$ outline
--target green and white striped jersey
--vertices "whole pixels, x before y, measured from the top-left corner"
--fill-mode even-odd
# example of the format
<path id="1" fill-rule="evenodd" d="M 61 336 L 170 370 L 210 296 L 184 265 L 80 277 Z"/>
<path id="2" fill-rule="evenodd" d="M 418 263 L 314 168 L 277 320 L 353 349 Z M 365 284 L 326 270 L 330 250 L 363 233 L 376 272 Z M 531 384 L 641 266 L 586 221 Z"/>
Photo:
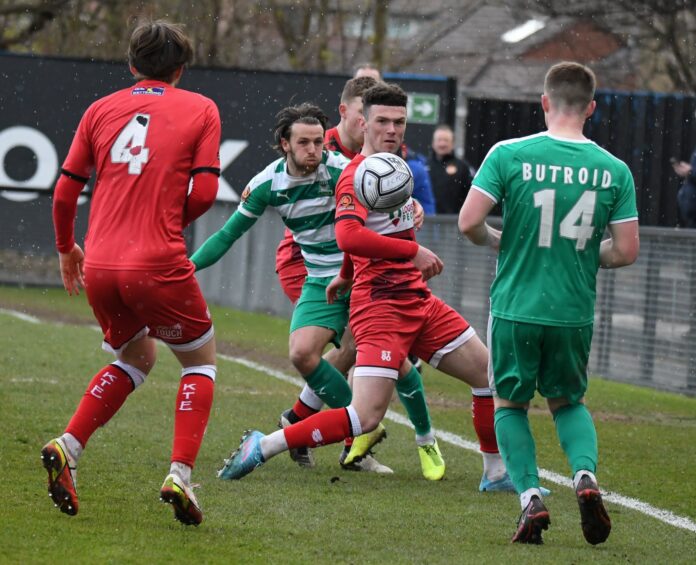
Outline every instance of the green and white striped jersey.
<path id="1" fill-rule="evenodd" d="M 593 323 L 600 241 L 608 224 L 637 220 L 636 196 L 632 175 L 626 164 L 590 140 L 572 140 L 555 137 L 545 132 L 536 135 L 500 142 L 490 150 L 473 181 L 472 189 L 480 190 L 496 203 L 502 203 L 503 225 L 495 280 L 491 288 L 491 311 L 494 316 L 510 320 L 556 326 L 581 326 Z"/>
<path id="2" fill-rule="evenodd" d="M 337 245 L 334 226 L 336 185 L 343 170 L 350 161 L 339 153 L 323 151 L 322 160 L 316 171 L 306 177 L 295 177 L 288 174 L 285 158 L 279 158 L 254 177 L 244 191 L 238 211 L 249 218 L 256 219 L 261 216 L 267 207 L 271 206 L 278 212 L 301 249 L 308 275 L 312 277 L 325 277 L 334 276 L 339 273 L 344 257 Z"/>

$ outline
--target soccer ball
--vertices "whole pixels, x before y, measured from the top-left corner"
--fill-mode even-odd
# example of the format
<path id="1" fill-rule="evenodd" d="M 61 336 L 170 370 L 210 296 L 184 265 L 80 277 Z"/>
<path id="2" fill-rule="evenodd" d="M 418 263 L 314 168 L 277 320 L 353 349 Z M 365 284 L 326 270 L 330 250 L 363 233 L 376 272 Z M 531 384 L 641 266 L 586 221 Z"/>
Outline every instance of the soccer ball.
<path id="1" fill-rule="evenodd" d="M 412 172 L 404 160 L 394 154 L 383 152 L 370 155 L 360 163 L 356 170 L 354 180 L 354 188 L 357 199 L 369 210 L 384 213 L 390 213 L 402 207 L 412 195 L 414 184 Z"/>

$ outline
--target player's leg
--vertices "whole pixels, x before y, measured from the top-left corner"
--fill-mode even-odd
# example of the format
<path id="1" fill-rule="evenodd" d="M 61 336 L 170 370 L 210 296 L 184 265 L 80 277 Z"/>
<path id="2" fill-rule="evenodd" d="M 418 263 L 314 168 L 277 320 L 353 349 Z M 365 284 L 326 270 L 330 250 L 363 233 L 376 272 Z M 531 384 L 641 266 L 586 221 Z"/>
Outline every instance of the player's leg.
<path id="1" fill-rule="evenodd" d="M 592 334 L 592 325 L 578 328 L 568 328 L 546 327 L 539 388 L 542 395 L 549 397 L 560 393 L 560 397 L 546 399 L 553 416 L 559 441 L 565 453 L 573 474 L 573 481 L 580 510 L 582 530 L 587 541 L 593 545 L 604 542 L 611 532 L 611 521 L 603 503 L 595 475 L 597 467 L 598 453 L 597 436 L 594 422 L 584 402 L 584 397 L 587 387 L 587 372 Z"/>
<path id="2" fill-rule="evenodd" d="M 325 289 L 331 279 L 308 277 L 303 287 L 302 294 L 295 308 L 291 322 L 291 330 L 289 347 L 291 360 L 293 364 L 319 398 L 331 408 L 348 406 L 352 393 L 344 375 L 322 357 L 325 346 L 333 341 L 338 347 L 347 323 L 348 312 L 346 300 L 339 300 L 330 305 L 326 303 Z"/>
<path id="3" fill-rule="evenodd" d="M 48 488 L 55 505 L 63 512 L 72 515 L 76 514 L 79 506 L 76 489 L 77 463 L 87 442 L 96 430 L 107 423 L 121 407 L 130 393 L 142 383 L 156 361 L 155 343 L 147 335 L 147 330 L 141 322 L 120 299 L 118 289 L 119 283 L 117 271 L 103 271 L 87 268 L 85 272 L 86 290 L 89 301 L 104 333 L 104 348 L 114 353 L 117 359 L 99 370 L 92 378 L 77 408 L 62 435 L 50 441 L 42 448 L 41 457 L 48 474 Z"/>
<path id="4" fill-rule="evenodd" d="M 207 305 L 192 271 L 186 266 L 165 272 L 143 273 L 134 274 L 127 290 L 123 292 L 124 300 L 134 308 L 140 304 L 152 336 L 159 338 L 167 344 L 182 366 L 175 404 L 173 444 L 169 471 L 160 491 L 161 499 L 172 505 L 176 519 L 185 524 L 198 525 L 202 519 L 200 508 L 191 488 L 191 473 L 202 442 L 212 406 L 216 369 L 214 330 Z"/>
<path id="5" fill-rule="evenodd" d="M 542 543 L 541 531 L 547 529 L 550 522 L 549 514 L 544 506 L 539 481 L 534 440 L 530 429 L 527 412 L 528 406 L 535 393 L 540 363 L 543 326 L 514 322 L 491 317 L 489 328 L 491 383 L 495 390 L 495 430 L 500 450 L 515 488 L 519 495 L 522 512 L 512 541 L 522 543 Z"/>
<path id="6" fill-rule="evenodd" d="M 483 458 L 483 474 L 479 487 L 481 491 L 508 490 L 512 488 L 498 450 L 493 421 L 493 405 L 492 392 L 488 386 L 487 367 L 487 350 L 467 321 L 453 309 L 438 298 L 433 296 L 428 301 L 426 308 L 426 323 L 413 351 L 434 367 L 472 386 L 472 417 Z"/>

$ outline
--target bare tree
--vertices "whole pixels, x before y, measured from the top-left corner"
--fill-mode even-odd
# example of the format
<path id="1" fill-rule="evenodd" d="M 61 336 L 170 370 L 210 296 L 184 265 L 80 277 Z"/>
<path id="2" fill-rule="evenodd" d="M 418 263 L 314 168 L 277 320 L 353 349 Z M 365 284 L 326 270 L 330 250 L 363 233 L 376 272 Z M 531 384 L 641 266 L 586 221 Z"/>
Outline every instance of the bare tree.
<path id="1" fill-rule="evenodd" d="M 681 90 L 696 93 L 696 0 L 616 0 L 609 2 L 602 0 L 507 0 L 508 6 L 514 10 L 532 11 L 551 17 L 566 16 L 593 20 L 626 39 L 627 47 L 639 53 L 640 65 L 635 70 L 643 86 L 649 88 L 662 85 L 660 89 Z"/>

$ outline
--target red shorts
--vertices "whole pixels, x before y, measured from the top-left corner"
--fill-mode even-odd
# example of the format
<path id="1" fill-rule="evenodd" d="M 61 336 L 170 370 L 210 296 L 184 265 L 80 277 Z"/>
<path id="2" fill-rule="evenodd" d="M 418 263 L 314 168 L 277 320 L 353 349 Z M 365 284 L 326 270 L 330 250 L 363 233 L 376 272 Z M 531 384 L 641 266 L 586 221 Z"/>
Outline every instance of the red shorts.
<path id="1" fill-rule="evenodd" d="M 427 298 L 416 298 L 405 300 L 380 300 L 356 307 L 351 304 L 350 323 L 357 349 L 355 376 L 376 376 L 396 379 L 400 368 L 409 353 L 427 361 L 432 367 L 437 367 L 443 356 L 454 350 L 475 335 L 475 331 L 462 316 L 436 296 L 432 295 Z"/>
<path id="2" fill-rule="evenodd" d="M 87 298 L 104 334 L 104 349 L 117 354 L 132 340 L 147 335 L 158 338 L 167 343 L 172 349 L 180 351 L 191 351 L 203 345 L 213 337 L 213 326 L 207 306 L 191 268 L 187 266 L 163 271 L 110 270 L 85 267 L 85 281 Z"/>
<path id="3" fill-rule="evenodd" d="M 286 229 L 285 236 L 278 246 L 276 256 L 276 273 L 278 274 L 279 282 L 285 294 L 293 304 L 299 299 L 301 292 L 307 273 L 302 256 L 300 247 L 294 240 L 290 231 Z"/>

